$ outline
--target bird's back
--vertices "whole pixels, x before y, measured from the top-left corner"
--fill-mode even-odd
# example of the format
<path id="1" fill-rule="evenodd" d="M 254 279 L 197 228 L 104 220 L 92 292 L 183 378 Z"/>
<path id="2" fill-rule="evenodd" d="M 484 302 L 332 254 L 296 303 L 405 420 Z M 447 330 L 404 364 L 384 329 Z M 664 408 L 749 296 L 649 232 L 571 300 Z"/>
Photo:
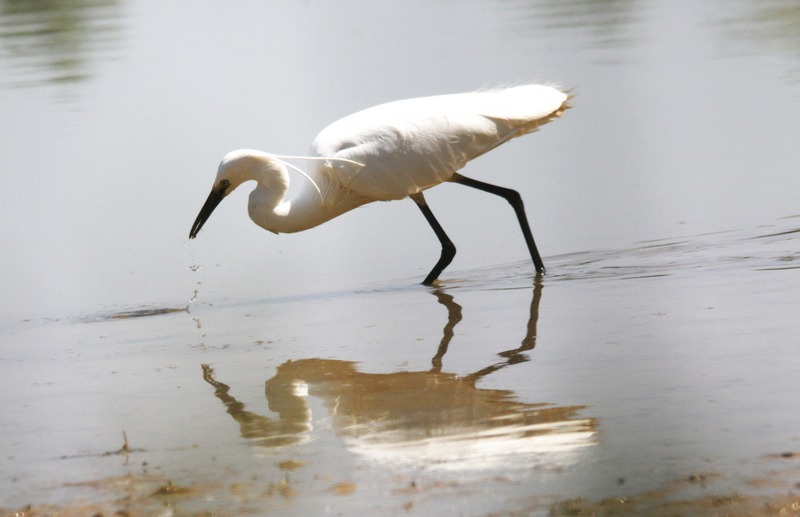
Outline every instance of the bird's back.
<path id="1" fill-rule="evenodd" d="M 319 163 L 317 173 L 331 175 L 344 187 L 360 195 L 379 200 L 400 199 L 445 181 L 469 161 L 513 138 L 529 133 L 561 114 L 566 107 L 568 96 L 555 88 L 539 85 L 526 85 L 506 89 L 418 98 L 387 103 L 352 114 L 333 123 L 321 131 L 312 145 L 312 153 L 317 156 L 345 159 Z"/>

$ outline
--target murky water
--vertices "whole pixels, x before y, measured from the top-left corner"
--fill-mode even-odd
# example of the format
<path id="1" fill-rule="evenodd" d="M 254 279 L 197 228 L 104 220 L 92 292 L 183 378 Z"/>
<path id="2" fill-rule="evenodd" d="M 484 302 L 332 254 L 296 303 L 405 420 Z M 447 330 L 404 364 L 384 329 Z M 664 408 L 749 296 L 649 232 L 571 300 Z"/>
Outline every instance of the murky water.
<path id="1" fill-rule="evenodd" d="M 800 446 L 799 338 L 800 229 L 798 12 L 793 2 L 707 2 L 536 2 L 396 4 L 292 2 L 237 4 L 78 2 L 44 8 L 36 2 L 0 2 L 0 158 L 3 164 L 2 286 L 0 377 L 0 507 L 143 514 L 246 513 L 533 514 L 618 511 L 679 513 L 797 511 Z M 431 190 L 427 198 L 460 251 L 435 290 L 417 285 L 438 256 L 437 241 L 410 201 L 366 206 L 312 231 L 292 236 L 269 235 L 247 221 L 245 193 L 231 195 L 191 244 L 186 235 L 225 151 L 245 147 L 302 155 L 317 130 L 339 116 L 385 100 L 533 80 L 574 87 L 575 108 L 540 132 L 502 147 L 468 166 L 464 173 L 521 191 L 549 274 L 536 280 L 512 214 L 504 203 L 453 184 Z"/>

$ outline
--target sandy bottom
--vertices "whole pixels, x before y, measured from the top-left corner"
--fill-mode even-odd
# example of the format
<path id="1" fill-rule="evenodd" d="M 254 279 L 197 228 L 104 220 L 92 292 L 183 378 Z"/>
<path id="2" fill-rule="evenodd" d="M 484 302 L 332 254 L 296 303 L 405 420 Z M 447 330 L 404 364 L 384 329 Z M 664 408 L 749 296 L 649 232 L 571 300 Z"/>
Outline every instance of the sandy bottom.
<path id="1" fill-rule="evenodd" d="M 303 487 L 295 486 L 288 473 L 279 483 L 250 482 L 222 483 L 217 486 L 178 486 L 160 476 L 127 475 L 68 485 L 77 488 L 91 488 L 95 495 L 93 501 L 81 500 L 66 505 L 32 504 L 13 510 L 0 510 L 4 515 L 27 516 L 61 515 L 66 516 L 91 516 L 209 515 L 243 515 L 275 512 L 282 513 L 292 509 L 292 501 L 303 496 Z M 800 514 L 800 468 L 800 460 L 795 459 L 794 466 L 761 479 L 752 479 L 742 491 L 727 491 L 716 488 L 724 476 L 714 473 L 693 474 L 684 479 L 668 483 L 656 490 L 600 500 L 577 499 L 553 501 L 546 497 L 534 497 L 509 504 L 489 515 L 643 515 L 666 516 L 705 516 L 710 515 L 749 516 L 764 515 L 787 516 Z M 422 487 L 412 480 L 405 487 L 392 490 L 391 497 L 409 499 L 396 512 L 414 514 L 416 497 L 434 498 L 449 495 L 453 487 L 435 483 Z M 347 514 L 347 499 L 358 492 L 359 486 L 352 483 L 333 483 L 326 490 L 343 499 L 341 512 Z M 281 467 L 288 472 L 303 465 L 298 463 Z M 765 488 L 774 493 L 768 494 L 761 493 Z M 703 493 L 695 496 L 698 486 Z M 213 510 L 201 508 L 213 506 Z"/>
<path id="2" fill-rule="evenodd" d="M 645 243 L 622 250 L 593 251 L 548 258 L 548 276 L 534 280 L 527 262 L 455 273 L 435 290 L 417 286 L 414 279 L 352 291 L 316 293 L 286 299 L 201 301 L 186 309 L 155 304 L 54 320 L 24 321 L 6 330 L 0 402 L 4 415 L 0 436 L 0 515 L 227 515 L 292 514 L 557 515 L 795 515 L 800 513 L 800 337 L 800 217 L 788 217 L 761 228 Z"/>

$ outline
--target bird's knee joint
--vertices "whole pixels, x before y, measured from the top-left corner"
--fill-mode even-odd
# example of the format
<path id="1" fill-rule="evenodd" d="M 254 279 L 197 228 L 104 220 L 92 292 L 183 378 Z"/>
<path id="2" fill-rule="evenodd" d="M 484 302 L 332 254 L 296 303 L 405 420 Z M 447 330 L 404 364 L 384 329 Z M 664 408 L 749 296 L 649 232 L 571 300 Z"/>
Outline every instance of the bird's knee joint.
<path id="1" fill-rule="evenodd" d="M 517 191 L 513 190 L 508 190 L 505 197 L 508 202 L 513 206 L 519 206 L 523 205 L 523 200 L 521 195 Z"/>

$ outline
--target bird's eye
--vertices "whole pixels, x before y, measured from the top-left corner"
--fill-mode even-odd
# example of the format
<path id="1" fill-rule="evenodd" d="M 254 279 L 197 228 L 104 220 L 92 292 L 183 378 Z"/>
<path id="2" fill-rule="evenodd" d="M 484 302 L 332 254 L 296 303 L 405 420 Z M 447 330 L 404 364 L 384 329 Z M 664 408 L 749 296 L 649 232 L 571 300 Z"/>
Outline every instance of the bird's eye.
<path id="1" fill-rule="evenodd" d="M 226 179 L 224 179 L 219 182 L 219 186 L 218 187 L 220 191 L 224 193 L 228 188 L 230 185 L 230 181 Z"/>

